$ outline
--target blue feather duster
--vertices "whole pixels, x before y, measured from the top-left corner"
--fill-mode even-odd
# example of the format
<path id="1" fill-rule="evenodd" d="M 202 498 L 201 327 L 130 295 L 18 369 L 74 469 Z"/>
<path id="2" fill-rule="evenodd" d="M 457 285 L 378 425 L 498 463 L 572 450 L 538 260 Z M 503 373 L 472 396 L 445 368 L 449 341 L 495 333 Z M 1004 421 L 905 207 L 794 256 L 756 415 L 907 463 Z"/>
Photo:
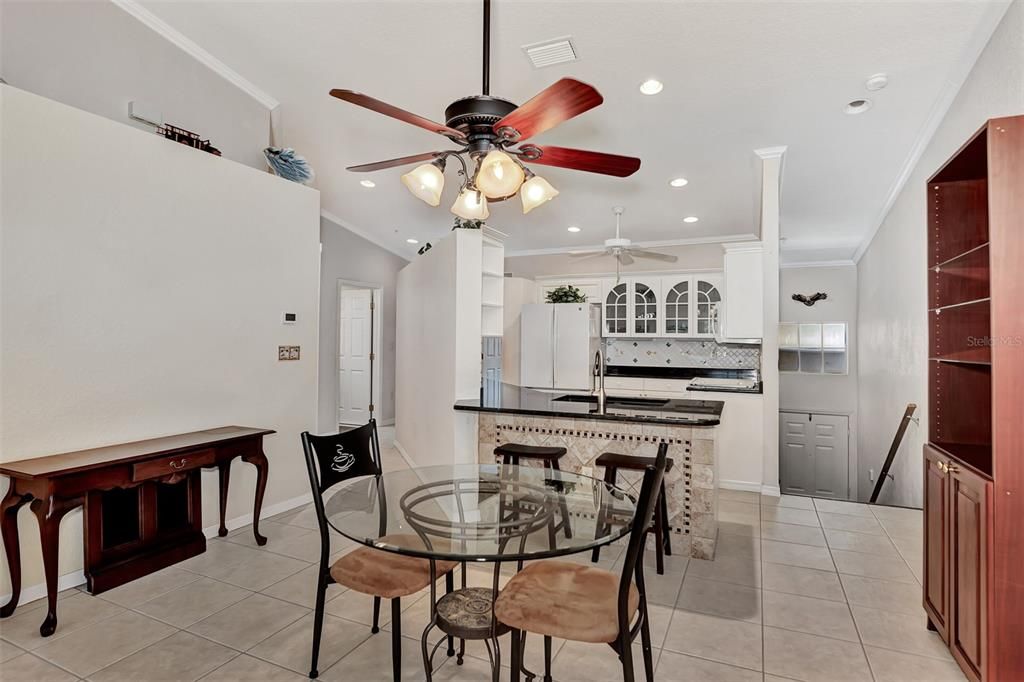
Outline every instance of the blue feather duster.
<path id="1" fill-rule="evenodd" d="M 288 180 L 302 184 L 308 184 L 315 176 L 314 172 L 304 157 L 295 153 L 295 149 L 287 148 L 267 147 L 264 151 L 268 164 L 275 174 Z"/>

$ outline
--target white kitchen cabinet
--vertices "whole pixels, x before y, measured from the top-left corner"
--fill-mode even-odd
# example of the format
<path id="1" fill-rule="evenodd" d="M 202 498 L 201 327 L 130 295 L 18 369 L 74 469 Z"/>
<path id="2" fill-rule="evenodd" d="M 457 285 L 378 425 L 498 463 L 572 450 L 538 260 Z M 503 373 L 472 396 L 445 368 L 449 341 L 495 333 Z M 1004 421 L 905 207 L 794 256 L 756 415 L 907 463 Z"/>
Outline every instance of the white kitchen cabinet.
<path id="1" fill-rule="evenodd" d="M 665 276 L 661 277 L 661 287 L 663 302 L 663 336 L 685 338 L 709 338 L 714 337 L 716 317 L 724 304 L 722 292 L 723 280 L 721 273 L 706 273 L 708 274 Z"/>
<path id="2" fill-rule="evenodd" d="M 725 244 L 724 267 L 724 293 L 726 304 L 719 312 L 718 329 L 717 338 L 721 340 L 746 340 L 763 338 L 763 321 L 764 317 L 763 300 L 763 248 L 760 242 Z"/>
<path id="3" fill-rule="evenodd" d="M 629 299 L 630 287 L 628 281 L 615 282 L 610 281 L 603 295 L 602 307 L 603 311 L 602 319 L 603 319 L 602 335 L 606 337 L 626 337 L 631 336 L 630 329 L 630 310 Z"/>
<path id="4" fill-rule="evenodd" d="M 630 328 L 634 337 L 655 337 L 659 335 L 661 328 L 662 309 L 660 288 L 661 280 L 657 277 L 652 278 L 640 277 L 629 279 L 632 304 L 630 308 L 631 317 Z"/>

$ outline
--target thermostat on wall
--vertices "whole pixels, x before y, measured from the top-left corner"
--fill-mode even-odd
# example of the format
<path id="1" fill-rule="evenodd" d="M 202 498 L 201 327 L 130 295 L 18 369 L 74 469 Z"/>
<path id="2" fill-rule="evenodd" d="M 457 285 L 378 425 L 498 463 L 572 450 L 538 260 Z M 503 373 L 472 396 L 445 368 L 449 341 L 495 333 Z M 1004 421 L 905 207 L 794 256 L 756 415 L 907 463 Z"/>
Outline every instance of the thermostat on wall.
<path id="1" fill-rule="evenodd" d="M 284 312 L 282 315 L 282 324 L 296 324 L 297 320 L 297 313 Z"/>

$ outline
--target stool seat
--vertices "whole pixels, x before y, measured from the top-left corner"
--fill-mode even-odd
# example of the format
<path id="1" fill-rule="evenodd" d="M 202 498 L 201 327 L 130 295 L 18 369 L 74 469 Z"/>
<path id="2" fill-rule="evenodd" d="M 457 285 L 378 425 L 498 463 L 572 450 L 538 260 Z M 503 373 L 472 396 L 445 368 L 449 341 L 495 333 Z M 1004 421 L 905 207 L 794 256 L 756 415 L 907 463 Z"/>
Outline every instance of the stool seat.
<path id="1" fill-rule="evenodd" d="M 629 455 L 611 452 L 604 452 L 595 459 L 594 464 L 598 466 L 609 467 L 631 470 L 643 470 L 650 466 L 655 466 L 656 458 L 643 456 Z M 671 470 L 674 463 L 672 458 L 668 458 L 666 462 L 666 472 Z"/>
<path id="2" fill-rule="evenodd" d="M 515 458 L 529 458 L 541 460 L 556 460 L 567 454 L 567 449 L 563 447 L 535 446 L 514 443 L 506 443 L 495 448 L 494 455 L 503 457 L 508 456 Z"/>

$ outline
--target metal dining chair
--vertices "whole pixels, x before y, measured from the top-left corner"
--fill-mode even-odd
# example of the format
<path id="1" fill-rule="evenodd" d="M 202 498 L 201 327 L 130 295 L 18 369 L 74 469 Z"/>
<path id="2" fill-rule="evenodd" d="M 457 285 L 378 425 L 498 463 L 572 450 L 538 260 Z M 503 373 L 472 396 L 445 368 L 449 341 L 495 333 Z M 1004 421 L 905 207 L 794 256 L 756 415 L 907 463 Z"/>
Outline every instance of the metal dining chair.
<path id="1" fill-rule="evenodd" d="M 532 563 L 511 578 L 496 600 L 494 610 L 497 619 L 512 629 L 512 682 L 519 682 L 519 667 L 514 663 L 522 657 L 523 633 L 528 632 L 543 635 L 545 647 L 545 682 L 551 681 L 551 638 L 556 637 L 573 641 L 608 644 L 620 657 L 624 682 L 634 682 L 631 642 L 640 634 L 647 682 L 653 682 L 653 660 L 643 572 L 643 555 L 645 540 L 657 508 L 658 495 L 665 475 L 668 445 L 662 442 L 652 466 L 645 469 L 621 574 L 617 576 L 608 571 L 571 562 L 549 560 Z"/>
<path id="2" fill-rule="evenodd" d="M 411 557 L 367 547 L 361 547 L 330 563 L 330 537 L 323 496 L 333 485 L 361 476 L 379 476 L 381 472 L 380 452 L 375 419 L 365 425 L 333 435 L 316 436 L 304 431 L 301 436 L 321 538 L 321 555 L 319 566 L 314 623 L 310 678 L 316 678 L 319 673 L 317 668 L 323 625 L 327 586 L 337 584 L 374 597 L 372 633 L 379 632 L 380 599 L 391 600 L 393 674 L 395 682 L 401 680 L 401 598 L 414 594 L 431 584 L 431 560 Z M 419 546 L 422 542 L 415 534 L 386 535 L 387 514 L 382 490 L 380 491 L 380 541 L 401 546 Z M 454 582 L 452 572 L 457 562 L 436 561 L 435 575 L 445 575 L 447 591 L 452 591 Z"/>

